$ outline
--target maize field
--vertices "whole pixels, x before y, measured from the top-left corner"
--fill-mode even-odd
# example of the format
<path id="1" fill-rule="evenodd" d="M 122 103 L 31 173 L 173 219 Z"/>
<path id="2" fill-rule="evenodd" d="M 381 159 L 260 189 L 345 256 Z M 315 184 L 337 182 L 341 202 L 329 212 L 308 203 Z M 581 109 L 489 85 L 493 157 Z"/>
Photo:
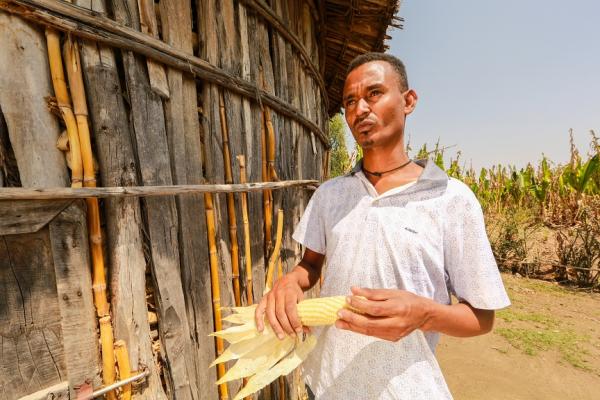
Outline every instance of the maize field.
<path id="1" fill-rule="evenodd" d="M 558 164 L 543 156 L 537 165 L 531 164 L 519 169 L 510 165 L 498 165 L 476 171 L 461 164 L 460 152 L 446 164 L 444 160 L 444 149 L 437 144 L 431 152 L 425 145 L 419 149 L 414 158 L 430 158 L 449 175 L 466 183 L 478 198 L 483 208 L 491 244 L 500 268 L 524 275 L 537 277 L 596 290 L 600 288 L 600 142 L 598 136 L 591 130 L 590 151 L 582 155 L 574 144 L 572 130 L 570 136 L 570 159 L 568 163 Z"/>

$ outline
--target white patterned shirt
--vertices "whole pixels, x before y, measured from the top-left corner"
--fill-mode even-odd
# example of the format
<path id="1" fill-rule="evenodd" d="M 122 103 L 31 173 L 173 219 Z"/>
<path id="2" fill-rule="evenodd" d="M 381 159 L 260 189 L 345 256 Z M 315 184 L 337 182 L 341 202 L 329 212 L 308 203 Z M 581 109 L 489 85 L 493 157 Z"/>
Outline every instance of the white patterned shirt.
<path id="1" fill-rule="evenodd" d="M 500 309 L 510 304 L 487 238 L 481 207 L 472 191 L 464 183 L 449 177 L 432 162 L 416 161 L 425 168 L 416 183 L 392 189 L 380 195 L 362 172 L 360 162 L 350 174 L 324 182 L 313 195 L 292 237 L 307 248 L 326 256 L 321 296 L 349 295 L 351 286 L 374 288 L 403 289 L 443 304 L 450 304 L 452 295 L 478 309 Z M 358 399 L 365 400 L 378 399 L 435 400 L 452 398 L 434 354 L 439 337 L 438 333 L 417 330 L 395 343 L 339 329 L 330 326 L 315 330 L 319 343 L 304 364 L 306 380 L 317 400 Z"/>

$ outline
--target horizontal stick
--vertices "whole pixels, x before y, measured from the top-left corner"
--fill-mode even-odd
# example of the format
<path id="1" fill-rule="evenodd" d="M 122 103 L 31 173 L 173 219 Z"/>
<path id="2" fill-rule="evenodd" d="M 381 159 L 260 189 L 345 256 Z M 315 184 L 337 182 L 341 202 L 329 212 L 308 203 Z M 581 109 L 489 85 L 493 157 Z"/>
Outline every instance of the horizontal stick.
<path id="1" fill-rule="evenodd" d="M 216 184 L 194 185 L 148 186 L 117 187 L 57 188 L 0 188 L 0 200 L 31 200 L 103 198 L 141 197 L 160 196 L 206 193 L 256 192 L 266 190 L 274 190 L 295 187 L 313 187 L 319 183 L 315 180 L 291 180 L 293 181 L 266 182 L 239 184 Z"/>
<path id="2" fill-rule="evenodd" d="M 205 60 L 186 53 L 155 38 L 131 28 L 122 25 L 108 18 L 100 13 L 91 11 L 63 1 L 49 0 L 0 0 L 0 9 L 19 15 L 26 19 L 69 33 L 75 36 L 105 44 L 118 48 L 135 52 L 187 73 L 225 88 L 231 91 L 260 103 L 264 103 L 280 114 L 294 120 L 316 134 L 325 148 L 329 148 L 329 141 L 325 133 L 320 127 L 303 115 L 301 111 L 279 98 L 259 88 L 251 82 L 228 73 L 222 69 L 211 64 Z"/>
<path id="3" fill-rule="evenodd" d="M 31 394 L 25 396 L 20 398 L 19 400 L 46 400 L 50 398 L 68 398 L 69 386 L 69 381 L 64 381 Z"/>

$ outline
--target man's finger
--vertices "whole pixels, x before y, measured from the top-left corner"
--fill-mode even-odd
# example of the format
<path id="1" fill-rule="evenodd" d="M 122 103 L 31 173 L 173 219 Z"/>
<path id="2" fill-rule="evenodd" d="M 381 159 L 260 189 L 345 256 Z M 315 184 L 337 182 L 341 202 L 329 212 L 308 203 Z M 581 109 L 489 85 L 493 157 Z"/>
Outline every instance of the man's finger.
<path id="1" fill-rule="evenodd" d="M 398 290 L 396 289 L 377 289 L 363 288 L 354 286 L 350 288 L 354 296 L 361 296 L 374 301 L 381 301 L 386 300 L 392 297 L 397 294 Z"/>
<path id="2" fill-rule="evenodd" d="M 286 312 L 286 301 L 285 296 L 281 295 L 276 298 L 276 307 L 275 312 L 278 320 L 281 326 L 286 334 L 294 336 L 296 331 L 293 329 Z M 281 339 L 283 338 L 278 336 L 279 338 Z"/>
<path id="3" fill-rule="evenodd" d="M 356 309 L 361 313 L 370 315 L 378 317 L 390 316 L 391 309 L 390 308 L 390 303 L 386 301 L 375 301 L 367 299 L 361 296 L 348 296 L 347 299 L 347 303 L 352 307 Z"/>
<path id="4" fill-rule="evenodd" d="M 298 334 L 302 332 L 302 324 L 298 315 L 297 310 L 297 299 L 290 296 L 288 296 L 285 303 L 285 308 L 288 319 L 293 330 Z"/>
<path id="5" fill-rule="evenodd" d="M 258 331 L 261 332 L 264 330 L 265 324 L 265 319 L 267 303 L 267 296 L 264 296 L 260 301 L 257 306 L 255 312 L 255 321 L 257 328 Z"/>
<path id="6" fill-rule="evenodd" d="M 271 327 L 275 333 L 279 337 L 277 338 L 284 339 L 285 335 L 281 326 L 277 318 L 275 308 L 276 308 L 274 296 L 271 295 L 269 300 L 267 301 L 266 314 L 269 321 Z"/>
<path id="7" fill-rule="evenodd" d="M 389 318 L 380 318 L 372 316 L 355 313 L 349 310 L 342 309 L 338 312 L 339 320 L 347 323 L 351 326 L 354 331 L 365 334 L 373 336 L 375 331 L 382 328 L 385 328 L 387 323 L 389 323 Z"/>

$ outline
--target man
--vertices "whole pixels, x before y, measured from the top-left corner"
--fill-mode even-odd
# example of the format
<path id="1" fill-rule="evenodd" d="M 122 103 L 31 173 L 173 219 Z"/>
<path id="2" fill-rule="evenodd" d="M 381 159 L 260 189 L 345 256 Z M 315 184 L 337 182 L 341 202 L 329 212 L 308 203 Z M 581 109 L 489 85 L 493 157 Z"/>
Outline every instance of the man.
<path id="1" fill-rule="evenodd" d="M 408 85 L 404 66 L 400 60 L 388 54 L 370 53 L 358 57 L 350 64 L 343 92 L 343 104 L 346 120 L 364 156 L 351 173 L 324 183 L 314 194 L 293 236 L 306 248 L 302 260 L 290 273 L 279 279 L 256 309 L 257 327 L 262 330 L 264 315 L 280 338 L 302 332 L 295 305 L 319 279 L 325 258 L 327 262 L 321 296 L 348 295 L 348 302 L 361 313 L 342 310 L 335 325 L 319 331 L 319 343 L 304 365 L 308 384 L 317 399 L 451 399 L 450 395 L 434 355 L 440 333 L 454 336 L 467 337 L 487 333 L 493 328 L 494 310 L 510 305 L 489 245 L 480 205 L 468 187 L 458 180 L 451 179 L 432 162 L 410 160 L 405 151 L 404 137 L 405 119 L 415 108 L 418 96 Z M 450 293 L 459 299 L 458 304 L 451 304 Z"/>

